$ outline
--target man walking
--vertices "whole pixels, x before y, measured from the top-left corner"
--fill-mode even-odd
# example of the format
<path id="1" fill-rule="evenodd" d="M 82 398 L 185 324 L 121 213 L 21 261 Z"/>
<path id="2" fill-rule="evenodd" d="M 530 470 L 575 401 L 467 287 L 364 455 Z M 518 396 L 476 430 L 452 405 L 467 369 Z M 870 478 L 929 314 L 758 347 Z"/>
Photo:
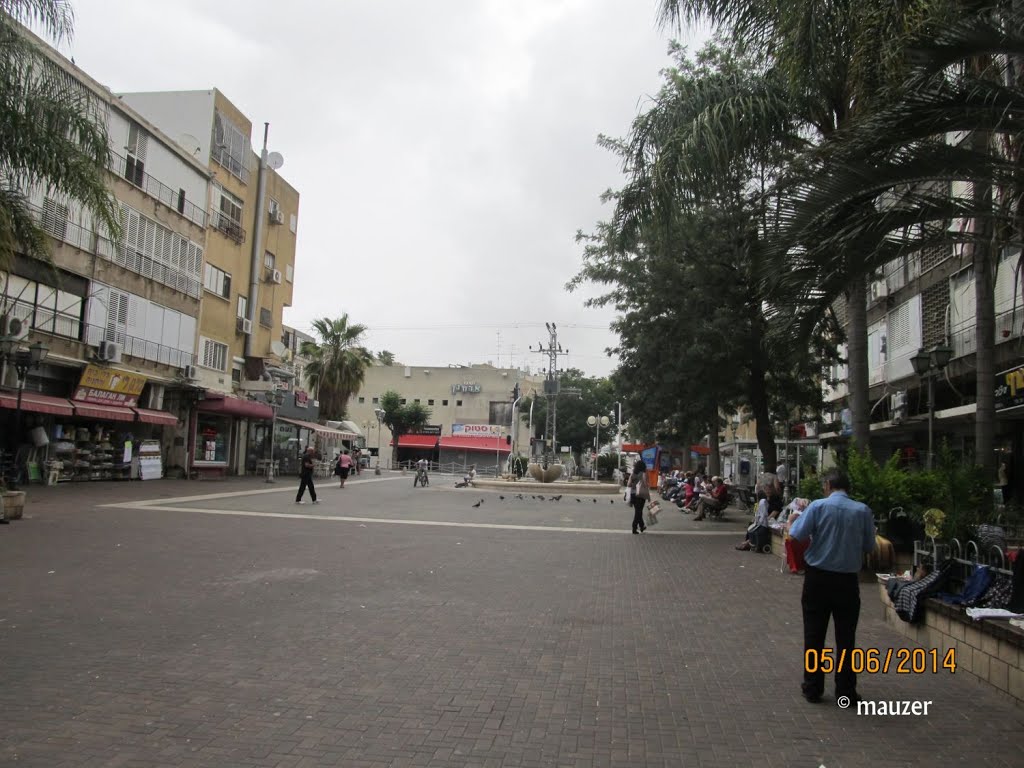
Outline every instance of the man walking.
<path id="1" fill-rule="evenodd" d="M 304 503 L 302 498 L 307 487 L 313 504 L 318 504 L 316 493 L 313 481 L 313 475 L 315 464 L 315 447 L 309 446 L 301 458 L 300 483 L 295 503 L 300 504 Z"/>
<path id="2" fill-rule="evenodd" d="M 812 540 L 805 554 L 806 572 L 802 595 L 805 655 L 802 693 L 809 703 L 821 702 L 825 686 L 825 674 L 820 668 L 830 616 L 834 622 L 835 650 L 829 654 L 836 668 L 835 681 L 835 697 L 849 697 L 851 703 L 857 703 L 856 674 L 850 670 L 860 607 L 858 574 L 862 566 L 864 554 L 875 550 L 875 529 L 872 511 L 864 504 L 848 498 L 849 480 L 840 470 L 831 470 L 823 476 L 824 498 L 813 501 L 791 527 L 789 536 L 799 541 Z"/>

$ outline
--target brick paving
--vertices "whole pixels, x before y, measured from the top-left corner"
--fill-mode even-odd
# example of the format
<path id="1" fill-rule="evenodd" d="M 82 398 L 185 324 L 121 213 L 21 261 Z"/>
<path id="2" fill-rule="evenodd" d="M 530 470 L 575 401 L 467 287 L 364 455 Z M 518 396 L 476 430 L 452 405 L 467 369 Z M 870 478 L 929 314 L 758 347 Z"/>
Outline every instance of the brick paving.
<path id="1" fill-rule="evenodd" d="M 743 523 L 695 523 L 671 509 L 652 533 L 631 537 L 626 504 L 529 504 L 474 491 L 413 490 L 407 478 L 370 482 L 366 475 L 342 491 L 324 486 L 321 505 L 296 507 L 287 482 L 274 489 L 253 481 L 136 483 L 31 489 L 24 519 L 0 529 L 0 648 L 1 765 L 30 766 L 381 766 L 573 766 L 811 766 L 1024 765 L 1024 709 L 964 674 L 862 676 L 861 693 L 868 698 L 933 700 L 928 717 L 866 718 L 827 703 L 809 706 L 798 694 L 802 657 L 798 578 L 779 573 L 777 559 L 732 550 L 741 534 L 713 535 Z M 902 646 L 906 641 L 884 625 L 874 587 L 865 589 L 859 646 Z M 465 523 L 463 527 L 385 524 L 390 518 Z M 157 498 L 161 508 L 100 506 Z M 182 497 L 251 491 L 246 495 L 192 501 Z M 475 527 L 486 521 L 524 528 Z"/>

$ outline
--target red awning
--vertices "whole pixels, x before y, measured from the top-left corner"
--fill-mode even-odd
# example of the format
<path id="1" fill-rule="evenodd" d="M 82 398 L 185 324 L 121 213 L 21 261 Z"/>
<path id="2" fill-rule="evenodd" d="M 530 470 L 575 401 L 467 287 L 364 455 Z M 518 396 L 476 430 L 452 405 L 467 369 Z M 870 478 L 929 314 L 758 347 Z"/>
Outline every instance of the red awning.
<path id="1" fill-rule="evenodd" d="M 690 446 L 690 451 L 697 454 L 702 455 L 709 455 L 710 451 L 709 447 L 704 445 L 698 444 L 694 444 Z"/>
<path id="2" fill-rule="evenodd" d="M 106 405 L 99 405 L 72 401 L 74 408 L 75 415 L 82 417 L 113 421 L 135 421 L 135 413 L 131 408 Z"/>
<path id="3" fill-rule="evenodd" d="M 409 448 L 432 449 L 436 447 L 439 439 L 437 435 L 411 434 L 400 435 L 398 448 Z M 394 445 L 393 439 L 389 445 Z"/>
<path id="4" fill-rule="evenodd" d="M 133 408 L 137 416 L 139 421 L 145 423 L 158 424 L 172 426 L 176 426 L 178 421 L 175 415 L 165 411 L 150 410 L 138 408 Z"/>
<path id="5" fill-rule="evenodd" d="M 64 416 L 73 416 L 73 408 L 70 400 L 26 392 L 22 392 L 21 409 L 26 412 L 43 413 Z M 16 409 L 18 397 L 16 393 L 0 393 L 0 408 Z"/>
<path id="6" fill-rule="evenodd" d="M 507 453 L 511 450 L 504 437 L 494 436 L 445 436 L 440 439 L 440 448 L 445 449 L 502 452 Z"/>
<path id="7" fill-rule="evenodd" d="M 214 413 L 259 419 L 271 420 L 273 416 L 273 410 L 269 405 L 257 401 L 228 396 L 218 396 L 214 394 L 207 394 L 207 399 L 200 401 L 197 405 L 197 410 L 210 413 Z"/>

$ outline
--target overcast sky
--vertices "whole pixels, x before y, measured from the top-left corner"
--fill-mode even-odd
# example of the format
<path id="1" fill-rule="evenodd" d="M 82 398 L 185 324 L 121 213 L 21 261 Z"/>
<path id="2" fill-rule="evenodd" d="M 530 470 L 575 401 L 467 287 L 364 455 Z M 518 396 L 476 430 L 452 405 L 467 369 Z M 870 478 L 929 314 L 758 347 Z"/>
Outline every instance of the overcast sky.
<path id="1" fill-rule="evenodd" d="M 285 155 L 282 174 L 301 194 L 294 302 L 284 322 L 308 332 L 312 318 L 349 312 L 350 320 L 368 325 L 367 346 L 394 352 L 400 361 L 415 365 L 486 362 L 539 366 L 544 362 L 526 348 L 546 340 L 544 322 L 556 321 L 562 346 L 571 350 L 563 364 L 606 376 L 617 364 L 603 352 L 616 341 L 607 328 L 613 312 L 582 307 L 588 292 L 567 294 L 562 286 L 578 271 L 581 250 L 573 236 L 609 214 L 599 194 L 621 183 L 618 161 L 594 143 L 599 132 L 620 137 L 659 85 L 670 35 L 656 25 L 657 0 L 392 0 L 267 2 L 263 0 L 75 0 L 76 35 L 62 50 L 98 81 L 117 91 L 219 89 L 252 119 L 257 145 L 263 122 L 270 122 L 270 148 Z"/>

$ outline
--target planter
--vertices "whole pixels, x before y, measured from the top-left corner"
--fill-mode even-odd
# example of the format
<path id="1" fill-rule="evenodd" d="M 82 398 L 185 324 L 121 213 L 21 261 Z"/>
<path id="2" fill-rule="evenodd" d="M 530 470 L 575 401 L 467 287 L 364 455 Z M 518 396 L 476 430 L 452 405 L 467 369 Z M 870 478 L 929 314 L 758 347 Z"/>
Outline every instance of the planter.
<path id="1" fill-rule="evenodd" d="M 22 519 L 26 493 L 23 491 L 3 491 L 0 495 L 0 509 L 3 513 L 3 517 L 8 520 Z"/>

